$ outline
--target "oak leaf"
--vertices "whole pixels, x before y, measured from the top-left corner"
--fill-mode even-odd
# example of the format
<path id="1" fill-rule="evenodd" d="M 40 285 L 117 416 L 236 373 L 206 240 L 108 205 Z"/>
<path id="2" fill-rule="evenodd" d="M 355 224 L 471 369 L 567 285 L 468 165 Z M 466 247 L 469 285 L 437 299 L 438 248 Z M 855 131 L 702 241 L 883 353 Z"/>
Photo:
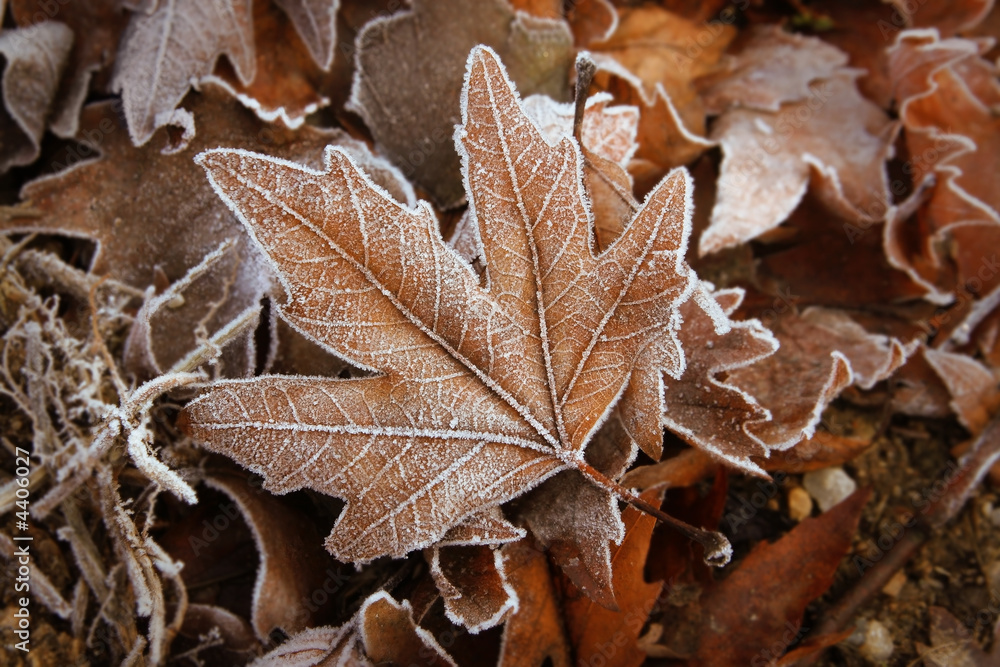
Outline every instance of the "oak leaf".
<path id="1" fill-rule="evenodd" d="M 429 546 L 462 521 L 524 493 L 561 470 L 574 469 L 620 497 L 627 495 L 583 460 L 584 449 L 615 404 L 642 349 L 652 338 L 671 338 L 677 352 L 663 370 L 677 376 L 684 366 L 676 340 L 677 306 L 688 297 L 694 277 L 683 261 L 689 227 L 688 177 L 681 170 L 670 175 L 649 196 L 617 240 L 599 255 L 592 248 L 592 221 L 580 179 L 581 157 L 577 144 L 567 137 L 552 146 L 528 119 L 496 54 L 481 46 L 471 52 L 462 103 L 463 123 L 457 134 L 473 216 L 478 225 L 486 267 L 486 284 L 443 242 L 428 204 L 406 209 L 377 188 L 341 149 L 327 150 L 325 172 L 243 151 L 217 148 L 198 157 L 218 192 L 240 217 L 280 275 L 289 298 L 277 308 L 284 319 L 334 353 L 378 375 L 346 380 L 278 376 L 220 383 L 188 406 L 181 417 L 192 436 L 265 476 L 267 488 L 280 493 L 307 486 L 349 501 L 326 543 L 341 560 L 365 561 Z"/>

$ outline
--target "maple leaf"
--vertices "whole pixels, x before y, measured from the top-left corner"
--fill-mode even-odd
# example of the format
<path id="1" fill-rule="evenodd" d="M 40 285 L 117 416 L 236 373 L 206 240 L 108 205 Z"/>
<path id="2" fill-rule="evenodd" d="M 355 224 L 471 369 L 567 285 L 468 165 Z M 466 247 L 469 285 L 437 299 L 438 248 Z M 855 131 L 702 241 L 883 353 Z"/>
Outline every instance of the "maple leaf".
<path id="1" fill-rule="evenodd" d="M 469 56 L 458 138 L 473 217 L 479 226 L 487 285 L 443 242 L 428 204 L 406 209 L 377 188 L 341 149 L 327 149 L 325 172 L 241 150 L 215 149 L 198 157 L 221 197 L 232 207 L 269 258 L 286 288 L 287 300 L 277 306 L 282 318 L 329 350 L 377 376 L 344 380 L 276 376 L 219 383 L 183 411 L 182 424 L 199 441 L 265 476 L 267 488 L 280 493 L 307 486 L 349 501 L 326 543 L 341 560 L 366 561 L 384 555 L 400 555 L 436 542 L 452 527 L 521 494 L 563 469 L 574 469 L 619 497 L 641 503 L 584 462 L 583 451 L 619 396 L 643 347 L 654 337 L 671 337 L 678 323 L 677 306 L 688 297 L 694 276 L 682 261 L 690 228 L 687 172 L 674 171 L 649 196 L 614 244 L 598 255 L 592 248 L 592 223 L 580 178 L 581 158 L 578 145 L 567 137 L 552 146 L 525 116 L 512 84 L 493 50 L 478 46 Z M 676 376 L 684 366 L 680 352 L 664 370 Z"/>

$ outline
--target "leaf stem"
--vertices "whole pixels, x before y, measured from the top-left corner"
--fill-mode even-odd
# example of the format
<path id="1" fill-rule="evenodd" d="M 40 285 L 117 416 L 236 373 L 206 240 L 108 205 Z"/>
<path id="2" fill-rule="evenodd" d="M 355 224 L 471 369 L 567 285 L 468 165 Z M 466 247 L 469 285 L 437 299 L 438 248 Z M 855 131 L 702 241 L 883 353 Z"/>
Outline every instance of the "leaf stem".
<path id="1" fill-rule="evenodd" d="M 574 138 L 582 145 L 582 125 L 588 93 L 594 76 L 596 72 L 596 64 L 588 53 L 584 51 L 577 55 L 575 66 L 577 75 L 575 91 L 575 99 L 573 131 Z"/>
<path id="2" fill-rule="evenodd" d="M 706 530 L 693 526 L 670 515 L 650 504 L 610 479 L 585 462 L 581 461 L 575 465 L 581 473 L 590 478 L 593 482 L 634 507 L 676 530 L 686 537 L 698 543 L 704 548 L 706 564 L 715 567 L 722 567 L 730 561 L 732 554 L 732 548 L 727 538 L 719 532 Z"/>

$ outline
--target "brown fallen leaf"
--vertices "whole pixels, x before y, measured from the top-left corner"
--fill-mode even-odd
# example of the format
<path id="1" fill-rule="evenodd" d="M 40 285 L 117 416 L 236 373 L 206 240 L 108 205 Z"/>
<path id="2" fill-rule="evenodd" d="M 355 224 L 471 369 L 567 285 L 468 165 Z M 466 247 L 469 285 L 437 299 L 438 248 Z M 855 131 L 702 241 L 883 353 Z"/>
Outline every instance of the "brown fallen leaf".
<path id="1" fill-rule="evenodd" d="M 498 667 L 540 667 L 549 659 L 554 667 L 568 667 L 572 664 L 570 648 L 565 634 L 561 610 L 561 603 L 554 585 L 548 560 L 542 550 L 533 546 L 528 539 L 505 546 L 503 552 L 510 582 L 517 594 L 519 601 L 518 608 L 505 624 Z"/>
<path id="2" fill-rule="evenodd" d="M 336 15 L 339 8 L 340 0 L 275 0 L 276 4 L 281 7 L 288 16 L 318 66 L 327 71 L 332 65 L 336 43 Z"/>
<path id="3" fill-rule="evenodd" d="M 5 60 L 2 78 L 3 107 L 0 111 L 0 145 L 4 148 L 0 158 L 0 174 L 13 167 L 33 163 L 39 154 L 40 145 L 69 55 L 73 37 L 72 31 L 63 23 L 47 21 L 33 26 L 0 32 L 0 52 Z"/>
<path id="4" fill-rule="evenodd" d="M 626 534 L 620 545 L 612 548 L 611 557 L 616 595 L 619 609 L 613 611 L 601 606 L 569 584 L 563 605 L 568 638 L 578 663 L 591 664 L 599 657 L 604 657 L 606 665 L 620 667 L 641 665 L 647 655 L 635 644 L 650 612 L 654 609 L 663 583 L 646 583 L 643 574 L 655 520 L 632 507 L 627 507 L 622 516 Z M 648 502 L 656 502 L 658 495 L 656 491 L 644 495 Z"/>
<path id="5" fill-rule="evenodd" d="M 717 115 L 732 107 L 778 112 L 782 104 L 807 99 L 815 93 L 808 85 L 818 79 L 830 78 L 848 62 L 848 54 L 818 38 L 790 33 L 775 25 L 759 25 L 750 29 L 740 52 L 723 60 L 718 71 L 703 76 L 696 83 L 708 113 Z"/>
<path id="6" fill-rule="evenodd" d="M 412 180 L 428 191 L 442 209 L 457 206 L 464 198 L 459 156 L 451 139 L 459 116 L 465 61 L 470 49 L 480 43 L 496 49 L 523 94 L 544 93 L 561 102 L 567 98 L 572 52 L 572 35 L 564 21 L 538 18 L 525 13 L 515 13 L 506 0 L 415 0 L 411 10 L 371 20 L 357 37 L 357 62 L 348 109 L 362 116 L 382 152 Z"/>
<path id="7" fill-rule="evenodd" d="M 989 422 L 994 413 L 1000 410 L 1000 389 L 997 375 L 975 359 L 967 355 L 928 348 L 924 348 L 923 355 L 925 359 L 942 380 L 951 397 L 950 405 L 960 422 L 964 426 L 974 435 L 978 435 Z"/>
<path id="8" fill-rule="evenodd" d="M 680 313 L 685 325 L 681 328 L 680 341 L 688 365 L 680 379 L 658 377 L 657 362 L 662 353 L 658 345 L 651 345 L 637 364 L 621 402 L 620 409 L 626 429 L 647 455 L 658 461 L 662 453 L 662 427 L 666 428 L 690 444 L 706 451 L 730 465 L 755 475 L 764 473 L 749 457 L 767 455 L 768 447 L 753 433 L 754 426 L 767 421 L 771 415 L 754 398 L 728 379 L 719 379 L 724 373 L 732 379 L 735 369 L 750 367 L 778 350 L 778 341 L 758 320 L 736 321 L 729 319 L 744 297 L 741 289 L 713 291 L 710 284 L 701 282 L 696 289 L 694 297 L 681 307 Z M 664 407 L 658 412 L 649 410 L 659 402 Z"/>
<path id="9" fill-rule="evenodd" d="M 400 603 L 383 591 L 372 595 L 365 600 L 358 613 L 356 623 L 367 657 L 375 664 L 407 665 L 416 663 L 433 667 L 455 667 L 455 663 L 431 634 L 414 622 L 410 605 L 406 600 Z"/>
<path id="10" fill-rule="evenodd" d="M 518 598 L 508 581 L 505 564 L 500 551 L 484 545 L 456 546 L 441 546 L 437 545 L 425 552 L 435 582 L 444 600 L 445 610 L 448 619 L 475 634 L 504 622 L 509 613 L 517 608 Z"/>
<path id="11" fill-rule="evenodd" d="M 566 18 L 571 27 L 576 45 L 582 47 L 586 47 L 596 42 L 600 42 L 609 38 L 617 28 L 618 20 L 617 11 L 610 0 L 577 0 L 568 6 L 566 10 Z"/>
<path id="12" fill-rule="evenodd" d="M 302 600 L 310 600 L 315 590 L 322 590 L 329 569 L 339 566 L 318 547 L 320 537 L 311 524 L 294 510 L 249 484 L 244 476 L 219 471 L 206 475 L 203 481 L 205 485 L 223 493 L 235 503 L 251 531 L 260 558 L 253 593 L 251 611 L 251 625 L 258 639 L 265 643 L 273 629 L 280 628 L 290 635 L 317 624 L 315 613 L 317 606 L 305 606 Z"/>
<path id="13" fill-rule="evenodd" d="M 279 120 L 292 129 L 300 127 L 307 116 L 328 104 L 328 99 L 320 92 L 324 79 L 324 72 L 310 46 L 300 38 L 303 27 L 294 20 L 296 16 L 308 26 L 307 15 L 300 10 L 288 14 L 277 9 L 274 4 L 306 5 L 308 0 L 289 0 L 284 3 L 268 0 L 253 0 L 253 20 L 254 42 L 257 46 L 255 75 L 249 83 L 243 82 L 237 71 L 226 62 L 220 62 L 212 75 L 204 77 L 202 81 L 211 81 L 227 87 L 242 103 L 259 115 L 262 120 L 272 122 Z M 335 15 L 330 14 L 325 29 L 321 23 L 311 26 L 314 31 L 329 31 L 325 38 L 328 45 L 313 44 L 325 53 L 328 48 L 332 58 Z M 319 0 L 320 4 L 332 5 L 330 0 Z"/>
<path id="14" fill-rule="evenodd" d="M 782 223 L 795 209 L 811 184 L 825 205 L 857 224 L 869 225 L 884 218 L 889 207 L 888 184 L 884 163 L 892 154 L 892 145 L 897 127 L 880 108 L 860 95 L 855 84 L 858 73 L 842 69 L 832 76 L 812 82 L 808 98 L 782 104 L 777 113 L 736 106 L 720 115 L 710 137 L 721 145 L 724 154 L 718 185 L 718 193 L 709 227 L 699 239 L 699 253 L 704 255 L 751 240 Z"/>
<path id="15" fill-rule="evenodd" d="M 1000 224 L 1000 199 L 991 177 L 998 165 L 1000 121 L 990 109 L 1000 102 L 1000 91 L 995 64 L 981 57 L 993 41 L 954 38 L 943 40 L 932 30 L 903 31 L 888 51 L 890 75 L 909 154 L 908 170 L 915 185 L 932 176 L 935 180 L 928 197 L 913 219 L 895 210 L 889 217 L 885 234 L 886 254 L 892 264 L 905 272 L 928 293 L 925 297 L 937 303 L 948 303 L 959 284 L 948 248 L 952 241 L 952 228 L 981 227 L 978 232 L 966 229 L 964 241 L 973 245 L 962 254 L 961 279 L 967 280 L 983 270 L 985 257 L 979 244 L 995 242 L 997 235 L 988 232 Z M 988 289 L 1000 283 L 997 271 L 988 271 L 992 280 L 983 287 Z"/>
<path id="16" fill-rule="evenodd" d="M 791 312 L 775 320 L 771 328 L 781 345 L 774 355 L 754 365 L 735 369 L 730 372 L 729 381 L 756 398 L 760 404 L 771 411 L 773 420 L 749 425 L 747 429 L 774 449 L 786 449 L 813 435 L 823 410 L 841 391 L 852 384 L 867 390 L 893 373 L 913 351 L 914 345 L 904 346 L 897 339 L 883 335 L 869 333 L 842 311 L 810 307 L 798 315 Z"/>
<path id="17" fill-rule="evenodd" d="M 267 377 L 245 382 L 220 383 L 184 410 L 185 427 L 196 439 L 265 475 L 268 488 L 279 493 L 306 486 L 349 499 L 326 545 L 339 558 L 360 562 L 429 546 L 466 517 L 517 497 L 560 470 L 575 469 L 613 495 L 637 502 L 583 460 L 584 450 L 626 383 L 633 361 L 649 338 L 669 333 L 676 321 L 675 307 L 688 296 L 692 277 L 683 260 L 687 227 L 686 176 L 679 172 L 663 180 L 610 249 L 595 257 L 590 244 L 590 220 L 579 177 L 580 154 L 572 139 L 551 146 L 527 118 L 494 52 L 479 47 L 470 56 L 459 139 L 465 150 L 469 197 L 485 251 L 487 285 L 442 241 L 428 204 L 405 209 L 375 188 L 342 150 L 327 150 L 325 173 L 245 152 L 221 149 L 205 152 L 199 159 L 216 188 L 242 219 L 275 265 L 290 295 L 279 311 L 291 324 L 358 366 L 380 371 L 378 376 L 346 380 Z"/>
<path id="18" fill-rule="evenodd" d="M 24 27 L 42 22 L 47 18 L 56 18 L 73 30 L 72 44 L 48 126 L 57 137 L 70 138 L 76 136 L 79 126 L 79 116 L 90 88 L 106 90 L 107 70 L 114 61 L 120 36 L 125 28 L 127 17 L 117 0 L 97 0 L 61 4 L 53 17 L 53 5 L 45 0 L 10 0 L 10 11 L 17 24 Z"/>
<path id="19" fill-rule="evenodd" d="M 75 156 L 100 158 L 27 184 L 21 197 L 42 214 L 38 218 L 8 220 L 0 223 L 7 231 L 41 231 L 93 238 L 98 245 L 89 271 L 142 289 L 154 284 L 157 274 L 163 277 L 160 289 L 183 279 L 188 271 L 230 238 L 236 243 L 190 288 L 151 315 L 149 327 L 137 326 L 132 333 L 132 370 L 143 372 L 168 369 L 196 346 L 196 334 L 191 324 L 199 324 L 212 335 L 245 309 L 256 304 L 270 286 L 256 251 L 244 238 L 239 222 L 214 194 L 193 159 L 197 151 L 223 144 L 254 147 L 307 164 L 318 164 L 323 147 L 330 143 L 350 146 L 357 157 L 364 146 L 341 133 L 308 128 L 296 133 L 274 126 L 266 126 L 217 87 L 205 85 L 202 92 L 191 96 L 188 105 L 203 125 L 199 136 L 184 151 L 166 156 L 153 146 L 134 149 L 112 103 L 102 103 L 85 108 L 79 138 L 86 142 Z M 393 188 L 392 169 L 385 167 L 377 180 Z M 399 197 L 413 196 L 410 192 L 393 187 Z M 374 168 L 373 158 L 363 158 Z"/>
<path id="20" fill-rule="evenodd" d="M 693 666 L 767 664 L 778 659 L 792 643 L 801 637 L 800 628 L 806 606 L 825 592 L 833 582 L 838 565 L 850 549 L 862 510 L 870 495 L 868 490 L 862 489 L 818 517 L 806 519 L 773 544 L 762 542 L 723 580 L 707 587 L 696 602 L 683 607 L 670 618 L 683 626 L 673 630 L 677 636 L 695 636 L 695 654 L 683 664 Z M 790 577 L 788 572 L 796 572 L 798 576 Z"/>
<path id="21" fill-rule="evenodd" d="M 176 109 L 189 90 L 192 81 L 210 74 L 218 57 L 224 54 L 228 57 L 243 84 L 249 84 L 255 76 L 255 64 L 252 25 L 251 0 L 226 0 L 206 3 L 195 0 L 166 0 L 157 3 L 148 13 L 140 10 L 133 13 L 119 48 L 112 89 L 122 95 L 123 108 L 132 142 L 140 147 L 150 140 L 157 128 L 170 125 L 183 128 L 186 141 L 194 136 L 194 118 L 190 110 Z"/>

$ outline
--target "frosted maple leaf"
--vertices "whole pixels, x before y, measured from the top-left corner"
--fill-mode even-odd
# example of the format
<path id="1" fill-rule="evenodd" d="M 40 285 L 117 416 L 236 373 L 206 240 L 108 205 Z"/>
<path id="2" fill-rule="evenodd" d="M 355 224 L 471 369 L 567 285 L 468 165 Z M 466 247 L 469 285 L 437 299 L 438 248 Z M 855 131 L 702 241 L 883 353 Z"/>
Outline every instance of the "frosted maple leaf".
<path id="1" fill-rule="evenodd" d="M 652 513 L 658 512 L 587 464 L 583 452 L 627 385 L 637 356 L 653 341 L 670 353 L 657 356 L 664 372 L 677 377 L 684 371 L 684 357 L 675 334 L 680 322 L 678 307 L 690 296 L 697 278 L 683 261 L 690 229 L 690 182 L 686 171 L 676 169 L 653 190 L 614 243 L 597 254 L 579 146 L 570 136 L 551 143 L 525 114 L 519 98 L 495 52 L 479 46 L 470 53 L 462 99 L 462 122 L 456 133 L 470 209 L 478 228 L 486 283 L 442 240 L 432 208 L 424 201 L 413 209 L 400 205 L 370 179 L 342 149 L 327 148 L 324 171 L 241 150 L 215 149 L 197 157 L 220 196 L 235 211 L 272 264 L 288 296 L 277 308 L 285 321 L 328 350 L 374 376 L 348 379 L 273 376 L 220 382 L 186 408 L 181 422 L 195 438 L 265 477 L 265 487 L 279 494 L 307 487 L 348 501 L 325 545 L 340 560 L 363 562 L 385 555 L 400 556 L 448 537 L 450 543 L 499 543 L 524 535 L 496 512 L 497 506 L 528 491 L 561 470 L 576 469 L 595 484 Z M 715 541 L 720 559 L 727 549 Z"/>

